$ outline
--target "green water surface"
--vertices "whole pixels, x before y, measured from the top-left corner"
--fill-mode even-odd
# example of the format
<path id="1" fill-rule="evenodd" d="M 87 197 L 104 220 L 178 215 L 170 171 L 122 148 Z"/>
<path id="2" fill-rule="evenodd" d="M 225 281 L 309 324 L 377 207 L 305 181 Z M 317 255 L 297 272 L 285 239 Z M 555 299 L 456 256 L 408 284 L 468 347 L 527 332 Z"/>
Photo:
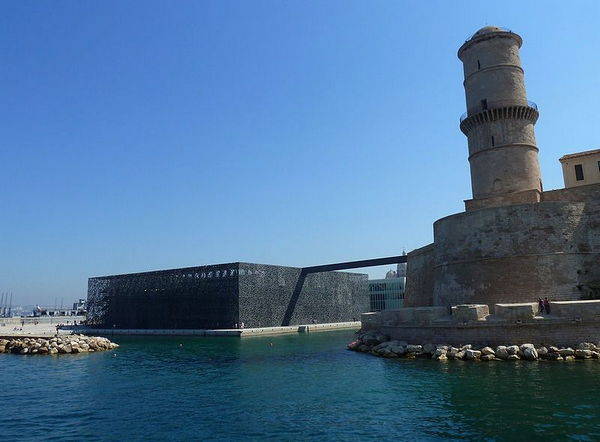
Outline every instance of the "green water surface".
<path id="1" fill-rule="evenodd" d="M 600 361 L 515 363 L 501 362 L 480 363 L 456 361 L 442 363 L 429 360 L 388 360 L 345 350 L 345 344 L 352 339 L 354 333 L 345 331 L 262 338 L 159 338 L 155 337 L 115 338 L 122 346 L 116 351 L 81 355 L 42 356 L 0 355 L 0 441 L 25 440 L 330 440 L 431 440 L 454 439 L 483 440 L 595 440 L 600 439 Z"/>

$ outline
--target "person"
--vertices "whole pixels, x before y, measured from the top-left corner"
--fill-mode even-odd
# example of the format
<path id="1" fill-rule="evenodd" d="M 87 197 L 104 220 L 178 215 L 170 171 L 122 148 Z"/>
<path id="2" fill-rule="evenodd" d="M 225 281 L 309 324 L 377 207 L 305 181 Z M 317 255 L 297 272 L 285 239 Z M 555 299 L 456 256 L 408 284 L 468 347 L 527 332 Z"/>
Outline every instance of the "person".
<path id="1" fill-rule="evenodd" d="M 241 322 L 240 325 L 240 329 L 244 329 L 245 324 L 243 323 L 245 322 Z"/>
<path id="2" fill-rule="evenodd" d="M 544 307 L 546 314 L 550 314 L 550 303 L 548 299 L 548 297 L 545 297 L 543 304 L 544 304 Z"/>
<path id="3" fill-rule="evenodd" d="M 540 296 L 538 299 L 538 304 L 539 312 L 540 314 L 544 314 L 545 311 L 544 302 Z"/>

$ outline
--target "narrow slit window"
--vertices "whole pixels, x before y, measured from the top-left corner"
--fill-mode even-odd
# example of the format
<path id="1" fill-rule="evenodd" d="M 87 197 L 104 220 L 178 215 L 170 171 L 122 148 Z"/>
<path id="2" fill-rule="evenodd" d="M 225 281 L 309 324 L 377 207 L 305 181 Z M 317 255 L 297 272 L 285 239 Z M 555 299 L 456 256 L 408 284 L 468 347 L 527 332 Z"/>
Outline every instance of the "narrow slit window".
<path id="1" fill-rule="evenodd" d="M 482 99 L 481 102 L 481 107 L 483 110 L 487 110 L 487 99 Z"/>
<path id="2" fill-rule="evenodd" d="M 598 167 L 600 173 L 600 161 L 598 161 Z"/>
<path id="3" fill-rule="evenodd" d="M 584 179 L 583 166 L 580 164 L 574 166 L 576 178 L 577 181 L 583 181 Z"/>
<path id="4" fill-rule="evenodd" d="M 491 136 L 491 146 L 494 147 L 495 145 L 495 141 L 494 136 Z"/>
<path id="5" fill-rule="evenodd" d="M 479 71 L 481 69 L 481 65 L 479 60 L 477 60 L 477 67 Z"/>

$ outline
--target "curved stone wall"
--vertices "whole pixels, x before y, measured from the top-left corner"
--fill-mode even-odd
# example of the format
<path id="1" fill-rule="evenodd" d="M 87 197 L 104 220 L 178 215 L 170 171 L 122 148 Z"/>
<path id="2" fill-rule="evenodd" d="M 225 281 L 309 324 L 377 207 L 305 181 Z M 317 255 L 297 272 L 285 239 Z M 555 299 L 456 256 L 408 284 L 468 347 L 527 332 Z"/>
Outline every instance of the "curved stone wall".
<path id="1" fill-rule="evenodd" d="M 467 303 L 489 304 L 534 301 L 539 297 L 547 296 L 554 300 L 578 300 L 585 292 L 585 282 L 600 280 L 600 204 L 596 202 L 541 202 L 543 203 L 500 207 L 462 213 L 443 218 L 434 223 L 435 252 L 434 265 L 435 282 L 433 289 L 433 305 L 444 306 Z"/>
<path id="2" fill-rule="evenodd" d="M 435 279 L 434 270 L 434 258 L 435 248 L 433 243 L 424 247 L 411 251 L 407 256 L 407 276 L 405 293 L 405 297 L 403 305 L 406 307 L 416 307 L 429 306 L 433 305 L 433 288 Z"/>

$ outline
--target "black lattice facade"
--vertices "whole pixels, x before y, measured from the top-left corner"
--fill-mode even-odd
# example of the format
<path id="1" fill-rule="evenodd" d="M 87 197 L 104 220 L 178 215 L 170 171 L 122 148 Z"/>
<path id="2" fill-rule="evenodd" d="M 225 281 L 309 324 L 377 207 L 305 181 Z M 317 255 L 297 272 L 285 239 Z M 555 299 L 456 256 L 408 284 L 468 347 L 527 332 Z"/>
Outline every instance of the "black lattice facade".
<path id="1" fill-rule="evenodd" d="M 290 325 L 339 322 L 359 320 L 361 313 L 369 309 L 366 287 L 367 275 L 347 272 L 325 272 L 307 275 L 298 299 L 291 303 L 301 270 L 297 268 L 236 262 L 235 263 L 90 278 L 88 282 L 88 323 L 93 327 L 135 329 L 217 329 L 232 328 L 242 323 L 247 327 L 260 327 L 281 326 L 292 305 Z"/>

